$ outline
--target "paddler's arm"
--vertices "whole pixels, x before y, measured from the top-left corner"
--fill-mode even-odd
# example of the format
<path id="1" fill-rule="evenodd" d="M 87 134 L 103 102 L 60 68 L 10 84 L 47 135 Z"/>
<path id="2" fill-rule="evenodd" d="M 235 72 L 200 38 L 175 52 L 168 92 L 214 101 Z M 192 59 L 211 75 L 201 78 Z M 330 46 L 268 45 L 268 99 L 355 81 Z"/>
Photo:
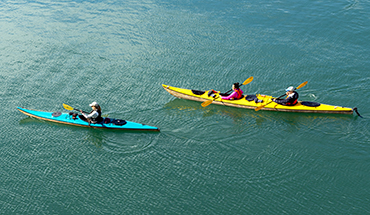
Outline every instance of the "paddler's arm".
<path id="1" fill-rule="evenodd" d="M 294 98 L 289 96 L 288 98 L 284 99 L 273 99 L 273 101 L 279 104 L 285 104 L 283 103 L 293 102 L 291 101 L 295 99 Z"/>
<path id="2" fill-rule="evenodd" d="M 229 100 L 235 98 L 237 96 L 237 92 L 235 90 L 234 92 L 229 95 L 230 96 L 224 97 L 220 95 L 220 98 L 225 100 Z"/>
<path id="3" fill-rule="evenodd" d="M 81 113 L 87 120 L 88 116 L 81 110 L 80 111 Z"/>
<path id="4" fill-rule="evenodd" d="M 87 115 L 81 111 L 82 115 L 86 118 L 90 118 L 89 119 L 94 117 L 98 117 L 98 115 L 99 115 L 97 111 L 93 111 L 89 114 Z"/>
<path id="5" fill-rule="evenodd" d="M 275 103 L 281 104 L 289 101 L 289 99 L 288 101 L 289 97 L 285 99 L 279 99 L 285 96 L 287 95 L 285 94 L 277 98 L 272 98 L 272 101 L 277 102 Z"/>
<path id="6" fill-rule="evenodd" d="M 275 98 L 271 100 L 274 101 L 276 103 L 281 104 L 286 102 L 288 101 L 284 101 L 287 99 L 278 99 Z"/>
<path id="7" fill-rule="evenodd" d="M 80 111 L 83 116 L 84 116 L 87 121 L 90 127 L 91 122 L 91 118 L 94 113 L 95 112 L 93 112 L 88 115 L 86 115 L 81 109 Z"/>

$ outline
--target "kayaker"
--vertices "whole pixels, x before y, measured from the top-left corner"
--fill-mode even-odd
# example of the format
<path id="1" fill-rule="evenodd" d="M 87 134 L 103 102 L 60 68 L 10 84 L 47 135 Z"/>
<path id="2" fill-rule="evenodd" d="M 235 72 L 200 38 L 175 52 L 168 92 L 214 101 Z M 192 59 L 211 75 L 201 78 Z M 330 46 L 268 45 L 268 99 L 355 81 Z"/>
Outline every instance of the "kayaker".
<path id="1" fill-rule="evenodd" d="M 275 99 L 274 97 L 273 101 L 279 104 L 289 106 L 293 106 L 297 104 L 298 103 L 298 99 L 299 95 L 298 94 L 293 86 L 291 86 L 286 89 L 286 93 L 287 97 L 284 99 Z"/>
<path id="2" fill-rule="evenodd" d="M 243 92 L 240 88 L 240 84 L 237 82 L 232 85 L 233 93 L 232 93 L 228 96 L 221 96 L 221 99 L 226 100 L 234 100 L 241 99 L 243 96 Z"/>
<path id="3" fill-rule="evenodd" d="M 92 109 L 92 110 L 87 116 L 81 109 L 80 111 L 82 115 L 85 119 L 89 121 L 89 123 L 99 123 L 103 121 L 103 118 L 101 116 L 101 108 L 97 102 L 94 102 L 89 105 Z"/>

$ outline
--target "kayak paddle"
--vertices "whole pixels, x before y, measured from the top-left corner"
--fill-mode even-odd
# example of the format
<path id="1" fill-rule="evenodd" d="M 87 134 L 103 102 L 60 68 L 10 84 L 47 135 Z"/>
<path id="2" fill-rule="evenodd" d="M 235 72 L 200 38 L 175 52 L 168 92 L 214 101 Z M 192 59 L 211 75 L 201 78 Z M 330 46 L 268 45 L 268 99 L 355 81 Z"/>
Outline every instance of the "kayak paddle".
<path id="1" fill-rule="evenodd" d="M 260 107 L 255 108 L 255 111 L 258 111 L 265 107 L 267 105 L 273 102 L 274 101 L 271 101 L 267 103 L 267 104 L 259 106 Z M 309 81 L 306 81 L 304 82 L 297 87 L 296 89 L 299 89 L 305 86 L 308 82 Z M 287 94 L 283 94 L 283 95 L 277 98 L 278 99 L 279 99 Z"/>
<path id="2" fill-rule="evenodd" d="M 251 76 L 251 77 L 245 80 L 242 85 L 239 86 L 250 84 L 249 83 L 253 80 L 253 76 Z M 227 94 L 231 92 L 232 90 L 232 89 L 228 91 L 224 94 Z"/>
<path id="3" fill-rule="evenodd" d="M 77 109 L 76 109 L 68 105 L 63 103 L 63 107 L 67 110 L 73 111 L 71 110 L 80 111 L 81 111 L 85 113 L 87 112 Z M 90 127 L 91 122 L 92 121 L 88 118 L 86 118 L 87 121 Z"/>
<path id="4" fill-rule="evenodd" d="M 205 107 L 211 104 L 214 100 L 218 98 L 217 96 L 216 98 L 215 98 L 212 100 L 208 100 L 202 103 L 201 106 L 204 107 Z M 249 78 L 245 80 L 241 86 L 244 85 L 246 85 L 253 81 L 253 76 L 249 77 Z M 226 94 L 232 91 L 233 90 L 229 90 L 229 91 L 224 94 Z"/>
<path id="5" fill-rule="evenodd" d="M 82 110 L 76 109 L 68 105 L 63 103 L 63 107 L 67 110 L 73 111 L 71 110 L 80 111 Z M 83 112 L 87 113 L 84 111 L 83 111 Z"/>
<path id="6" fill-rule="evenodd" d="M 201 106 L 204 107 L 205 107 L 211 104 L 214 100 L 218 98 L 219 97 L 216 97 L 212 100 L 208 100 L 202 103 Z"/>

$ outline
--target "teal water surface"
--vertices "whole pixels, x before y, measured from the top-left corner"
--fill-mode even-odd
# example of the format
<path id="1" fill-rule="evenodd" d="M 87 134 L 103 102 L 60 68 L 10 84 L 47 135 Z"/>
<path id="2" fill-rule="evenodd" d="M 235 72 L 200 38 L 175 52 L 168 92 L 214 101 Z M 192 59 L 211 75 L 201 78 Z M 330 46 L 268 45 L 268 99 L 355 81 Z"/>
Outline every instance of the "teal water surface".
<path id="1" fill-rule="evenodd" d="M 0 210 L 2 214 L 370 214 L 370 113 L 369 109 L 370 27 L 370 2 L 361 0 L 329 1 L 192 1 L 55 1 L 41 0 L 37 1 L 0 1 L 0 92 L 2 108 L 1 116 L 0 173 Z M 228 91 L 234 82 L 242 82 L 251 76 L 255 77 L 253 81 L 241 89 L 247 94 L 260 93 L 280 97 L 286 87 L 308 81 L 307 85 L 299 90 L 300 99 L 341 106 L 357 107 L 363 118 L 354 115 L 283 113 L 247 110 L 214 105 L 204 108 L 197 102 L 178 99 L 164 91 L 161 84 L 193 89 Z M 74 127 L 30 118 L 18 111 L 16 106 L 47 111 L 64 111 L 63 102 L 77 109 L 89 110 L 88 104 L 96 100 L 109 117 L 129 120 L 159 127 L 162 132 L 125 132 Z"/>

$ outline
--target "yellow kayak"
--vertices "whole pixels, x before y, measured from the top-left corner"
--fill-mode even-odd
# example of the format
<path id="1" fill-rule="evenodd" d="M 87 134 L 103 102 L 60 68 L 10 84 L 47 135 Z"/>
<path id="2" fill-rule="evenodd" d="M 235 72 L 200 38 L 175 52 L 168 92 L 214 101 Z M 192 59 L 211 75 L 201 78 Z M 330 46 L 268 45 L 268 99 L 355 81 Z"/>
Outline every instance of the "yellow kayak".
<path id="1" fill-rule="evenodd" d="M 209 100 L 213 100 L 212 104 L 222 105 L 240 108 L 255 109 L 263 105 L 266 105 L 260 110 L 273 111 L 294 112 L 317 113 L 349 114 L 353 114 L 354 109 L 357 113 L 356 108 L 353 108 L 338 106 L 323 104 L 315 102 L 299 101 L 296 105 L 292 106 L 287 106 L 279 104 L 272 102 L 273 97 L 271 96 L 258 94 L 256 95 L 243 95 L 242 99 L 234 100 L 222 100 L 217 92 L 215 98 L 209 95 L 209 91 L 205 91 L 195 90 L 180 88 L 162 84 L 163 88 L 172 95 L 179 98 L 184 99 L 202 102 Z M 255 98 L 261 101 L 257 103 L 255 102 Z"/>

